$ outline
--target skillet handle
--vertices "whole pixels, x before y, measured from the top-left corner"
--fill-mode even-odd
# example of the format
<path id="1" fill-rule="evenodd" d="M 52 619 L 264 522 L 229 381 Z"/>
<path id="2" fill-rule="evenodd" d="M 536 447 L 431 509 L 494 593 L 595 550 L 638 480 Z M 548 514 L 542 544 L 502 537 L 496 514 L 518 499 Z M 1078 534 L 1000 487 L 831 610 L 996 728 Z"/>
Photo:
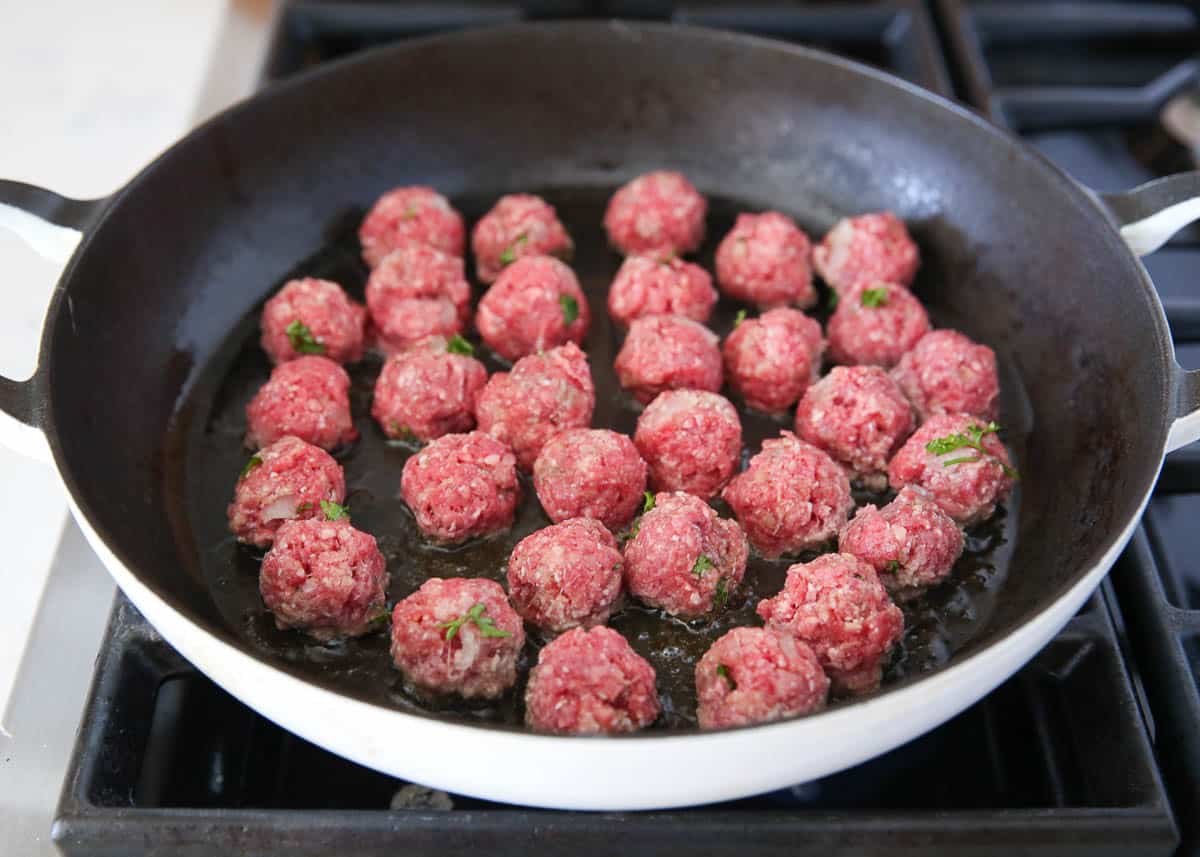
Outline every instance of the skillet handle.
<path id="1" fill-rule="evenodd" d="M 105 203 L 105 199 L 84 201 L 69 199 L 39 187 L 18 182 L 0 180 L 0 228 L 10 230 L 48 261 L 64 267 L 80 240 L 82 232 L 94 224 Z M 50 451 L 39 425 L 45 396 L 43 376 L 40 365 L 29 379 L 18 381 L 0 376 L 0 444 L 35 459 L 50 461 Z"/>
<path id="2" fill-rule="evenodd" d="M 1136 255 L 1146 255 L 1158 249 L 1178 231 L 1200 218 L 1200 170 L 1161 178 L 1124 193 L 1102 195 L 1101 199 L 1118 224 L 1121 236 Z M 1178 367 L 1175 386 L 1176 417 L 1168 434 L 1167 453 L 1200 439 L 1200 371 L 1187 371 Z"/>

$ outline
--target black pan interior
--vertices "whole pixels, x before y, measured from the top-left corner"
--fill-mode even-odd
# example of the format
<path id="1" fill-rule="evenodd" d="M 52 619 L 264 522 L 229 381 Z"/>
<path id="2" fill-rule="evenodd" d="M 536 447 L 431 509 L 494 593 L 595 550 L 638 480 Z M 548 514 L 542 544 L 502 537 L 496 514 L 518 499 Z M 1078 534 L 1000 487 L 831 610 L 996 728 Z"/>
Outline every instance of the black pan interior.
<path id="1" fill-rule="evenodd" d="M 294 665 L 343 691 L 407 709 L 436 711 L 492 722 L 521 723 L 521 684 L 496 705 L 475 706 L 414 694 L 391 668 L 385 632 L 328 647 L 294 632 L 276 630 L 256 590 L 260 552 L 236 544 L 228 532 L 224 511 L 234 483 L 249 453 L 242 447 L 246 404 L 269 375 L 270 367 L 258 343 L 258 308 L 240 323 L 202 372 L 171 424 L 171 469 L 181 481 L 172 520 L 199 548 L 193 573 L 204 581 L 224 620 L 263 654 Z M 506 558 L 519 539 L 548 523 L 526 478 L 517 526 L 505 536 L 452 549 L 429 546 L 397 495 L 402 464 L 416 448 L 389 446 L 369 415 L 371 394 L 381 363 L 375 358 L 350 369 L 354 383 L 352 407 L 362 440 L 337 455 L 347 473 L 348 499 L 355 525 L 376 536 L 389 562 L 391 604 L 413 592 L 427 577 L 482 576 L 503 581 Z M 907 633 L 888 670 L 889 682 L 935 669 L 988 624 L 996 594 L 1002 590 L 1015 542 L 1007 523 L 1016 520 L 1019 491 L 1001 515 L 970 533 L 970 547 L 951 581 L 906 606 Z M 790 560 L 753 559 L 744 586 L 734 593 L 728 610 L 713 620 L 680 621 L 630 603 L 612 622 L 655 667 L 664 711 L 657 728 L 695 726 L 694 664 L 710 644 L 732 626 L 760 623 L 753 611 L 759 599 L 777 593 Z M 537 188 L 554 204 L 578 245 L 573 263 L 589 298 L 594 323 L 585 342 L 598 395 L 594 424 L 633 434 L 640 407 L 619 386 L 611 366 L 624 333 L 607 318 L 604 298 L 621 259 L 606 246 L 600 224 L 610 188 Z M 288 276 L 322 276 L 342 283 L 360 300 L 367 274 L 355 233 L 361 211 L 336 218 L 329 242 Z M 709 237 L 697 258 L 711 271 L 715 244 L 749 202 L 719 198 L 711 200 Z M 741 409 L 747 458 L 791 421 Z M 1023 401 L 1018 373 L 1007 366 L 1005 413 L 1021 414 Z M 723 336 L 732 328 L 739 305 L 722 301 L 711 325 Z M 470 195 L 453 201 L 473 222 L 495 199 Z M 531 636 L 522 666 L 535 663 L 541 639 Z M 492 372 L 507 368 L 480 349 Z M 863 494 L 859 501 L 883 503 L 890 497 Z M 1020 447 L 1022 434 L 1008 431 L 1011 446 Z M 939 276 L 932 266 L 922 274 L 922 281 Z"/>
<path id="2" fill-rule="evenodd" d="M 1168 391 L 1165 331 L 1141 272 L 1097 210 L 1063 178 L 1008 139 L 897 84 L 809 52 L 744 37 L 667 27 L 573 24 L 482 31 L 383 51 L 282 87 L 209 124 L 158 161 L 120 196 L 68 272 L 42 357 L 48 369 L 50 429 L 68 484 L 115 552 L 191 619 L 260 657 L 357 695 L 407 706 L 371 642 L 362 645 L 360 668 L 339 668 L 344 652 L 322 652 L 276 635 L 251 609 L 252 560 L 222 539 L 220 514 L 244 455 L 236 445 L 239 406 L 267 369 L 249 341 L 255 307 L 292 272 L 331 274 L 361 285 L 351 234 L 359 216 L 378 194 L 397 183 L 432 183 L 474 217 L 507 190 L 541 189 L 560 207 L 580 246 L 579 265 L 598 323 L 587 344 L 599 377 L 617 346 L 598 297 L 617 263 L 600 242 L 599 214 L 604 196 L 633 174 L 666 165 L 684 170 L 715 203 L 709 234 L 718 238 L 737 208 L 780 208 L 819 235 L 840 215 L 887 207 L 910 223 L 926 260 L 916 287 L 939 323 L 955 325 L 996 348 L 1006 368 L 1004 417 L 1023 472 L 1019 506 L 985 540 L 1005 543 L 944 593 L 943 616 L 894 668 L 904 681 L 944 661 L 953 647 L 960 658 L 995 641 L 1048 604 L 1101 555 L 1150 485 L 1161 449 Z M 394 494 L 403 452 L 381 449 L 372 426 L 363 424 L 364 442 L 348 461 L 356 524 L 382 537 L 401 594 L 415 584 L 416 554 Z M 595 423 L 631 427 L 635 414 L 610 390 L 603 390 Z M 447 555 L 424 559 L 439 573 L 456 573 L 462 559 Z M 647 620 L 632 610 L 618 622 L 636 639 Z M 750 421 L 748 445 L 779 426 Z M 498 575 L 504 544 L 481 550 Z M 778 569 L 758 570 L 765 592 L 778 585 Z M 536 525 L 536 504 L 529 504 L 516 535 Z M 359 373 L 359 413 L 364 410 L 368 367 Z M 356 461 L 386 463 L 358 473 Z M 666 723 L 686 725 L 685 711 Z"/>

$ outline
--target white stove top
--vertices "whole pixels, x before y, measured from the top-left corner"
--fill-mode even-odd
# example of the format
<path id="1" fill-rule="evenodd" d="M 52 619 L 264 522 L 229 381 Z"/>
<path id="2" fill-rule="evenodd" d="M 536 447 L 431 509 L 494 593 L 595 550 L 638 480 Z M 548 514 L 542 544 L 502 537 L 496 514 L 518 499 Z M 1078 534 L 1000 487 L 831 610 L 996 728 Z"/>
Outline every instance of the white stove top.
<path id="1" fill-rule="evenodd" d="M 44 0 L 9 9 L 0 36 L 0 177 L 41 185 L 70 197 L 93 198 L 111 193 L 198 121 L 253 90 L 275 9 L 275 0 L 135 0 L 89 4 L 68 0 Z M 0 624 L 0 855 L 56 854 L 48 830 L 115 588 L 67 515 L 62 485 L 51 468 L 0 448 L 0 544 L 5 545 L 5 619 Z M 19 380 L 32 374 L 44 310 L 60 270 L 0 229 L 3 311 L 0 315 L 0 373 Z"/>

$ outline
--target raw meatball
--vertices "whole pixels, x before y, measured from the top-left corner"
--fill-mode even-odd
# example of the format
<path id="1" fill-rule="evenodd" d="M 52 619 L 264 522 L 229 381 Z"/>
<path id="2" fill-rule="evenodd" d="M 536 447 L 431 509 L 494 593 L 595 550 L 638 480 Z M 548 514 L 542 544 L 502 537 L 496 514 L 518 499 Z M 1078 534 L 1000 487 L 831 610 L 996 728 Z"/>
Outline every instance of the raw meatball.
<path id="1" fill-rule="evenodd" d="M 655 672 L 652 666 L 637 654 L 620 634 L 606 627 L 597 627 L 587 631 L 577 628 L 557 638 L 541 650 L 538 663 L 531 671 L 525 697 L 527 726 L 541 732 L 583 735 L 633 732 L 650 725 L 657 718 L 660 709 L 655 686 Z"/>
<path id="2" fill-rule="evenodd" d="M 995 353 L 988 346 L 977 343 L 959 332 L 949 329 L 932 331 L 923 336 L 901 359 L 892 374 L 922 420 L 934 414 L 965 413 L 987 420 L 995 419 L 998 411 L 999 385 Z"/>
<path id="3" fill-rule="evenodd" d="M 297 518 L 310 518 L 321 514 L 320 505 L 321 500 L 340 504 L 345 499 L 345 484 L 342 468 L 327 452 L 296 437 L 285 436 L 258 451 L 248 462 L 236 486 L 234 499 L 227 509 L 229 528 L 241 542 L 265 548 L 272 543 L 279 528 L 285 521 Z"/>
<path id="4" fill-rule="evenodd" d="M 820 324 L 797 310 L 781 307 L 769 311 L 758 317 L 742 320 L 726 339 L 723 348 L 724 365 L 730 384 L 742 397 L 749 407 L 768 413 L 782 413 L 795 403 L 809 386 L 817 380 L 825 344 Z"/>
<path id="5" fill-rule="evenodd" d="M 827 330 L 830 355 L 835 362 L 845 364 L 871 364 L 890 368 L 930 330 L 928 315 L 918 299 L 906 288 L 897 284 L 876 281 L 854 287 L 843 293 L 835 311 L 828 321 Z"/>
<path id="6" fill-rule="evenodd" d="M 813 650 L 806 644 L 790 635 L 756 627 L 738 627 L 726 633 L 713 644 L 697 663 L 695 673 L 698 702 L 697 712 L 700 728 L 711 729 L 768 722 L 819 711 L 824 707 L 830 683 Z"/>
<path id="7" fill-rule="evenodd" d="M 385 561 L 373 536 L 355 529 L 347 520 L 327 520 L 322 517 L 288 522 L 280 527 L 272 547 L 261 563 L 259 583 L 261 596 L 279 628 L 297 628 L 322 641 L 363 635 L 374 622 L 386 618 L 386 590 L 388 579 Z"/>
<path id="8" fill-rule="evenodd" d="M 778 212 L 771 211 L 760 214 L 739 213 L 733 228 L 721 242 L 716 251 L 715 262 L 717 278 L 722 291 L 729 297 L 765 308 L 793 305 L 808 307 L 815 303 L 817 295 L 813 286 L 810 259 L 811 246 L 808 236 L 788 217 Z"/>
<path id="9" fill-rule="evenodd" d="M 580 428 L 561 431 L 544 445 L 533 466 L 533 481 L 538 498 L 548 517 L 556 523 L 571 518 L 594 518 L 613 531 L 630 522 L 642 503 L 647 481 L 647 466 L 630 437 L 610 430 Z"/>
<path id="10" fill-rule="evenodd" d="M 641 517 L 636 533 L 625 547 L 626 584 L 632 596 L 672 614 L 687 617 L 698 616 L 722 607 L 744 576 L 748 552 L 745 536 L 735 522 L 719 518 L 714 510 L 703 501 L 691 494 L 677 492 L 656 494 L 654 507 Z"/>
<path id="11" fill-rule="evenodd" d="M 964 548 L 963 534 L 953 520 L 943 512 L 926 492 L 916 486 L 905 486 L 894 500 L 880 509 L 873 505 L 863 506 L 839 536 L 839 551 L 862 559 L 875 569 L 886 588 L 895 594 L 914 594 L 917 590 L 937 583 L 948 577 Z"/>
<path id="12" fill-rule="evenodd" d="M 511 527 L 520 492 L 514 455 L 507 445 L 482 432 L 477 431 L 464 434 L 449 434 L 435 440 L 407 460 L 402 471 L 401 497 L 412 511 L 419 529 L 435 542 L 456 543 L 474 537 L 484 537 Z"/>
<path id="13" fill-rule="evenodd" d="M 303 356 L 274 367 L 268 380 L 258 391 L 247 407 L 248 430 L 245 442 L 249 448 L 265 447 L 288 434 L 324 449 L 331 450 L 355 441 L 359 435 L 352 422 L 349 397 L 350 378 L 341 366 L 328 358 L 319 356 Z"/>
<path id="14" fill-rule="evenodd" d="M 820 381 L 808 389 L 798 406 L 795 423 L 796 435 L 821 449 L 850 470 L 852 477 L 860 479 L 872 490 L 881 490 L 886 487 L 886 472 L 888 461 L 914 429 L 912 409 L 897 385 L 884 370 L 876 366 L 836 367 Z"/>
<path id="15" fill-rule="evenodd" d="M 487 579 L 433 578 L 425 582 L 417 591 L 398 603 L 392 613 L 391 654 L 394 663 L 412 685 L 434 693 L 457 694 L 465 698 L 497 698 L 515 683 L 517 675 L 517 659 L 526 639 L 521 619 L 509 604 L 500 583 Z"/>
<path id="16" fill-rule="evenodd" d="M 684 491 L 706 500 L 716 495 L 731 477 L 738 465 L 741 452 L 742 430 L 737 411 L 729 401 L 719 394 L 696 390 L 670 390 L 658 395 L 639 417 L 634 442 L 649 465 L 651 487 L 656 491 Z"/>
<path id="17" fill-rule="evenodd" d="M 506 267 L 480 301 L 475 324 L 485 343 L 501 357 L 513 361 L 525 356 L 570 342 L 581 343 L 591 322 L 589 307 L 575 275 L 569 267 L 557 259 L 545 256 L 528 256 Z"/>
<path id="18" fill-rule="evenodd" d="M 501 197 L 492 209 L 475 226 L 472 235 L 472 249 L 475 256 L 477 276 L 484 284 L 493 282 L 504 267 L 525 256 L 547 255 L 569 260 L 573 252 L 573 241 L 558 218 L 554 208 L 538 196 L 527 194 L 514 194 Z"/>
<path id="19" fill-rule="evenodd" d="M 450 335 L 463 331 L 470 319 L 471 288 L 465 278 L 462 259 L 422 244 L 406 244 L 385 257 L 371 273 L 366 286 L 366 300 L 374 326 L 378 345 L 386 353 L 396 353 L 430 335 Z"/>
<path id="20" fill-rule="evenodd" d="M 705 227 L 706 201 L 689 181 L 679 172 L 658 171 L 639 176 L 617 190 L 609 202 L 604 218 L 604 223 L 611 245 L 624 255 L 658 252 L 688 253 L 697 249 L 703 240 Z"/>
<path id="21" fill-rule="evenodd" d="M 760 601 L 756 611 L 769 628 L 795 637 L 811 646 L 838 692 L 861 693 L 877 688 L 881 679 L 883 660 L 903 634 L 904 622 L 902 612 L 891 600 L 871 565 L 849 554 L 825 554 L 808 563 L 797 564 L 789 567 L 784 588 L 773 598 Z"/>
<path id="22" fill-rule="evenodd" d="M 326 280 L 306 278 L 290 281 L 264 305 L 261 321 L 261 345 L 274 363 L 281 363 L 306 354 L 320 354 L 340 363 L 358 362 L 363 357 L 366 316 L 366 309 L 350 299 L 338 284 Z"/>
<path id="23" fill-rule="evenodd" d="M 375 267 L 389 253 L 406 244 L 415 243 L 427 245 L 446 253 L 462 257 L 465 240 L 465 228 L 461 215 L 452 207 L 447 199 L 429 187 L 398 187 L 385 194 L 377 201 L 360 226 L 359 235 L 364 260 L 369 267 Z"/>
<path id="24" fill-rule="evenodd" d="M 615 537 L 596 520 L 576 518 L 536 531 L 517 544 L 508 560 L 507 577 L 511 599 L 516 609 L 527 622 L 551 632 L 560 632 L 576 626 L 590 627 L 607 623 L 621 593 L 623 562 Z"/>
<path id="25" fill-rule="evenodd" d="M 391 357 L 386 361 L 376 383 L 372 407 L 372 415 L 388 437 L 428 441 L 449 433 L 470 431 L 475 426 L 474 405 L 476 397 L 487 381 L 487 372 L 482 363 L 467 354 L 450 352 L 448 341 L 442 337 L 429 337 L 408 350 Z"/>
<path id="26" fill-rule="evenodd" d="M 863 282 L 882 281 L 908 286 L 912 283 L 920 261 L 918 247 L 912 240 L 903 222 L 889 212 L 879 212 L 841 220 L 812 251 L 813 263 L 817 272 L 830 287 L 839 294 Z"/>
<path id="27" fill-rule="evenodd" d="M 522 469 L 530 470 L 545 443 L 559 432 L 570 428 L 585 427 L 590 424 L 595 404 L 595 392 L 586 355 L 573 342 L 564 346 L 524 357 L 515 364 L 510 372 L 494 374 L 477 397 L 475 411 L 479 429 L 501 440 L 512 448 Z"/>
<path id="28" fill-rule="evenodd" d="M 944 511 L 963 527 L 992 516 L 997 503 L 1003 501 L 1011 490 L 1015 476 L 1006 450 L 996 434 L 996 425 L 966 414 L 942 414 L 931 417 L 914 433 L 891 461 L 888 468 L 889 483 L 897 490 L 910 483 L 924 488 Z M 941 454 L 927 447 L 936 441 L 935 448 L 946 448 Z"/>
<path id="29" fill-rule="evenodd" d="M 708 321 L 718 297 L 708 273 L 700 266 L 683 260 L 674 255 L 632 255 L 625 259 L 611 284 L 608 295 L 608 310 L 612 318 L 621 324 L 628 325 L 635 319 L 646 315 L 673 314 L 704 323 Z"/>
<path id="30" fill-rule="evenodd" d="M 702 325 L 684 317 L 667 315 L 652 315 L 639 318 L 632 323 L 615 361 L 615 369 L 622 387 L 630 391 L 639 402 L 648 403 L 665 389 L 696 389 L 717 392 L 723 383 L 723 370 L 717 335 Z"/>
<path id="31" fill-rule="evenodd" d="M 784 431 L 780 437 L 763 441 L 761 452 L 751 458 L 747 469 L 732 480 L 722 494 L 745 530 L 750 541 L 763 556 L 771 558 L 819 547 L 833 539 L 846 521 L 853 504 L 848 479 L 843 469 L 821 450 Z"/>

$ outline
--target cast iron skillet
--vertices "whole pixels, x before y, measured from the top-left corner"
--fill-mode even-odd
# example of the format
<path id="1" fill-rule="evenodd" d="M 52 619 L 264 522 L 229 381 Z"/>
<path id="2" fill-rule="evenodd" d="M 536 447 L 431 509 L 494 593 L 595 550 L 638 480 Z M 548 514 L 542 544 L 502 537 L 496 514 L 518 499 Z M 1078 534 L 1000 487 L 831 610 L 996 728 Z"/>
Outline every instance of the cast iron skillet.
<path id="1" fill-rule="evenodd" d="M 882 73 L 816 52 L 745 36 L 668 26 L 573 23 L 481 30 L 381 49 L 272 88 L 200 127 L 107 201 L 74 202 L 26 185 L 0 182 L 0 201 L 85 235 L 60 280 L 45 326 L 38 370 L 28 382 L 0 381 L 5 440 L 29 450 L 52 452 L 80 525 L 122 588 L 169 642 L 230 692 L 291 730 L 354 760 L 418 782 L 497 800 L 570 808 L 661 808 L 744 795 L 832 772 L 895 746 L 952 716 L 1010 675 L 1067 621 L 1108 570 L 1141 513 L 1165 451 L 1200 436 L 1200 381 L 1177 368 L 1161 307 L 1141 265 L 1121 236 L 1147 252 L 1196 215 L 1200 176 L 1175 176 L 1106 203 L 976 116 Z M 237 449 L 238 407 L 266 370 L 249 341 L 257 306 L 291 273 L 332 274 L 361 285 L 352 229 L 373 199 L 395 184 L 431 183 L 475 216 L 503 192 L 536 188 L 561 205 L 580 248 L 579 268 L 599 323 L 587 342 L 598 372 L 617 342 L 603 323 L 603 289 L 618 261 L 600 245 L 602 199 L 630 176 L 662 165 L 683 170 L 716 203 L 709 233 L 718 238 L 734 209 L 783 209 L 819 235 L 840 215 L 890 208 L 910 225 L 926 261 L 915 288 L 936 317 L 997 348 L 1005 368 L 1003 414 L 1024 478 L 1002 529 L 981 533 L 980 585 L 945 600 L 966 618 L 931 633 L 934 648 L 892 668 L 895 680 L 877 696 L 801 720 L 707 734 L 687 728 L 688 715 L 669 711 L 662 728 L 623 739 L 570 739 L 531 735 L 506 724 L 516 710 L 442 710 L 407 696 L 368 642 L 349 651 L 319 649 L 272 632 L 252 600 L 253 562 L 220 533 L 221 509 L 245 454 Z M 416 584 L 414 566 L 498 574 L 502 550 L 475 564 L 452 555 L 431 558 L 404 536 L 403 514 L 389 491 L 404 453 L 375 449 L 378 436 L 364 423 L 364 445 L 347 459 L 358 525 L 383 537 L 400 595 Z M 63 233 L 4 207 L 5 221 L 48 246 Z M 634 412 L 604 385 L 597 419 L 630 425 Z M 663 678 L 669 695 L 687 684 L 685 671 Z M 753 427 L 752 444 L 773 427 Z M 639 619 L 623 628 L 638 639 Z"/>

